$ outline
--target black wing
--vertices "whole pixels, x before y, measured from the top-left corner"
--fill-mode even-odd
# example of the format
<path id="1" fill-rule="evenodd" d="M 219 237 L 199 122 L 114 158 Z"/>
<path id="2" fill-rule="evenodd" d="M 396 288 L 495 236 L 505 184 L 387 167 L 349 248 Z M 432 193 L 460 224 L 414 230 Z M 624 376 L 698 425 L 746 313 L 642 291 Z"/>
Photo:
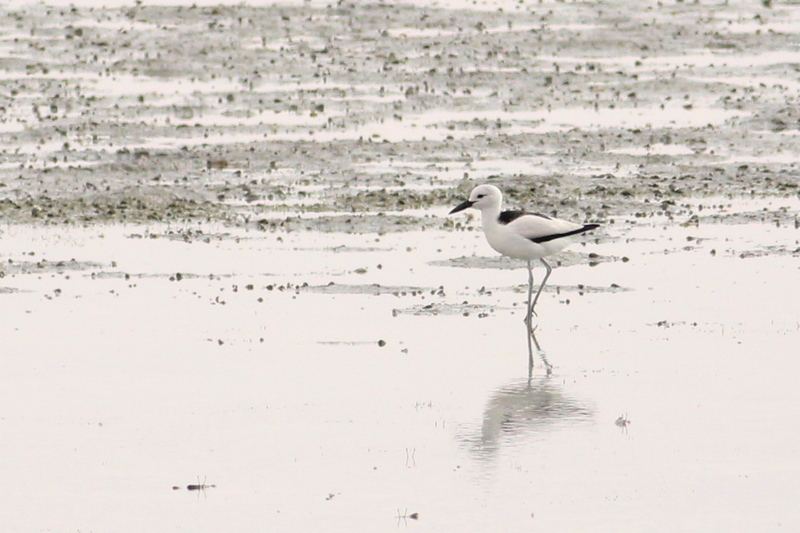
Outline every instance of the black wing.
<path id="1" fill-rule="evenodd" d="M 587 224 L 582 227 L 572 231 L 544 236 L 543 237 L 531 238 L 530 240 L 536 243 L 542 243 L 583 233 L 597 228 L 600 224 Z"/>
<path id="2" fill-rule="evenodd" d="M 552 218 L 543 214 L 529 212 L 516 210 L 508 210 L 500 213 L 497 221 L 501 224 L 506 225 L 518 218 L 525 215 L 536 216 L 549 220 Z"/>

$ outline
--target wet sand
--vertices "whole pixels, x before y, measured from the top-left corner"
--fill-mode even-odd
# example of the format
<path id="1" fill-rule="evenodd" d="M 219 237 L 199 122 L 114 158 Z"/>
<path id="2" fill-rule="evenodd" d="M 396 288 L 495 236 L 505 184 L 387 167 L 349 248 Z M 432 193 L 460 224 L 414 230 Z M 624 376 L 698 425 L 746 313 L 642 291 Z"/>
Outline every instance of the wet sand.
<path id="1" fill-rule="evenodd" d="M 4 524 L 12 531 L 333 531 L 417 529 L 424 531 L 787 531 L 800 525 L 796 426 L 799 265 L 797 72 L 800 6 L 755 4 L 595 4 L 543 3 L 443 7 L 370 4 L 95 8 L 12 4 L 0 17 L 1 96 L 0 227 L 0 328 L 5 396 L 0 405 Z M 603 226 L 560 256 L 540 303 L 533 370 L 529 368 L 524 316 L 526 273 L 519 263 L 497 257 L 484 241 L 476 217 L 445 215 L 477 182 L 497 182 L 513 204 Z"/>

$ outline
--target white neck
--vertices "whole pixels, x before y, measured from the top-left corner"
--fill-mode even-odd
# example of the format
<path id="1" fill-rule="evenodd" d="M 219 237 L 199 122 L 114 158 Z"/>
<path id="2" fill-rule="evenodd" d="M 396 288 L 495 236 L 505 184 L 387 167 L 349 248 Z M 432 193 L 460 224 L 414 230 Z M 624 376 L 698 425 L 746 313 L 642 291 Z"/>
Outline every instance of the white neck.
<path id="1" fill-rule="evenodd" d="M 484 231 L 488 231 L 500 225 L 498 219 L 501 212 L 501 206 L 498 202 L 498 204 L 487 206 L 481 209 L 481 217 L 482 227 Z"/>

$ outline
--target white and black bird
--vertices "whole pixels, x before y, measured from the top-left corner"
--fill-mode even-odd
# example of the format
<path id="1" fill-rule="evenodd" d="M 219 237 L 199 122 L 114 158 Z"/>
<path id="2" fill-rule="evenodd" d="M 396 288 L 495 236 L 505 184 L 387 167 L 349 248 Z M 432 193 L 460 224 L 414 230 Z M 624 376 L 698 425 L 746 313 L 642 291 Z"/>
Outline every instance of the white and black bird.
<path id="1" fill-rule="evenodd" d="M 543 259 L 560 251 L 571 243 L 572 237 L 597 228 L 599 224 L 580 224 L 530 212 L 510 210 L 502 211 L 502 193 L 496 186 L 485 184 L 473 189 L 468 200 L 451 210 L 449 214 L 457 213 L 468 208 L 478 209 L 481 213 L 482 227 L 489 245 L 495 250 L 503 255 L 513 258 L 526 260 L 529 274 L 528 307 L 526 322 L 530 328 L 535 306 L 553 268 Z M 532 260 L 539 259 L 546 269 L 546 273 L 534 298 L 532 300 L 533 284 Z"/>

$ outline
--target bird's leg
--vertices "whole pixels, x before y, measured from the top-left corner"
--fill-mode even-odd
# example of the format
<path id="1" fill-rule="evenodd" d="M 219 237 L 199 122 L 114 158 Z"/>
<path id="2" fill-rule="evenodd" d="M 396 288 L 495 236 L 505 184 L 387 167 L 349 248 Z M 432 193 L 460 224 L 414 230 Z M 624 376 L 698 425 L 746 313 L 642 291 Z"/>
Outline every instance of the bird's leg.
<path id="1" fill-rule="evenodd" d="M 529 333 L 531 332 L 532 318 L 532 305 L 531 307 L 532 300 L 533 282 L 534 282 L 532 269 L 532 265 L 530 259 L 527 262 L 529 276 L 528 277 L 528 288 L 527 311 L 525 321 L 528 327 Z"/>
<path id="2" fill-rule="evenodd" d="M 534 363 L 532 340 L 533 335 L 528 327 L 527 343 L 528 347 L 528 356 L 529 354 L 528 363 L 528 386 L 530 386 L 533 372 Z"/>
<path id="3" fill-rule="evenodd" d="M 533 301 L 530 305 L 529 316 L 532 314 L 535 314 L 534 308 L 537 302 L 539 297 L 542 292 L 547 281 L 551 273 L 552 268 L 544 259 L 540 259 L 541 263 L 546 267 L 546 273 Z M 531 275 L 531 285 L 532 283 L 532 273 Z"/>

